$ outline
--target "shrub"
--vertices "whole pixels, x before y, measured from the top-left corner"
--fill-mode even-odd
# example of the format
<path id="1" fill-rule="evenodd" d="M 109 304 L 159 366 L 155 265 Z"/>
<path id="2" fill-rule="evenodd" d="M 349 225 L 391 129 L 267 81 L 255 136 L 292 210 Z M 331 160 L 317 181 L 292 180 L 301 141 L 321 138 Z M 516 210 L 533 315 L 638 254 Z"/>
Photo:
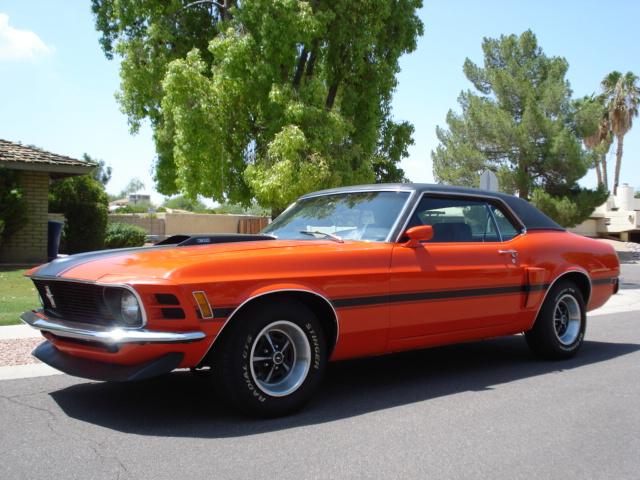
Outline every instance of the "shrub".
<path id="1" fill-rule="evenodd" d="M 66 220 L 61 243 L 61 251 L 65 253 L 75 253 L 103 249 L 107 223 L 108 207 L 108 198 L 101 183 L 88 175 L 83 175 L 62 180 L 52 184 L 50 191 L 50 211 L 64 214 Z"/>
<path id="2" fill-rule="evenodd" d="M 142 246 L 144 244 L 147 233 L 143 228 L 136 226 L 123 223 L 110 223 L 107 227 L 105 242 L 105 246 L 108 248 L 120 248 Z"/>
<path id="3" fill-rule="evenodd" d="M 534 190 L 530 200 L 532 204 L 554 220 L 563 227 L 572 227 L 586 220 L 597 207 L 606 201 L 608 193 L 603 186 L 594 191 L 577 187 L 570 190 L 566 196 L 554 196 L 541 189 Z"/>
<path id="4" fill-rule="evenodd" d="M 10 170 L 0 167 L 0 245 L 24 224 L 27 218 L 27 207 L 23 192 L 19 184 L 19 178 L 20 172 Z"/>

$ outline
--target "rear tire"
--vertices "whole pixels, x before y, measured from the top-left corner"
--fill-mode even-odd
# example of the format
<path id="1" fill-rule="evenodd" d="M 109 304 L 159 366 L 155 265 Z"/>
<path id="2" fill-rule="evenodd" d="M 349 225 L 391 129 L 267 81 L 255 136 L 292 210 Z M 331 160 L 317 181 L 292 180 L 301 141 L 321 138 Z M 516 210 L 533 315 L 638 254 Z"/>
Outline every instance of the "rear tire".
<path id="1" fill-rule="evenodd" d="M 326 366 L 328 351 L 322 326 L 314 313 L 302 303 L 294 300 L 250 307 L 235 319 L 214 356 L 214 370 L 217 388 L 223 398 L 230 406 L 250 415 L 267 418 L 285 415 L 298 410 L 311 399 L 323 376 Z"/>
<path id="2" fill-rule="evenodd" d="M 575 284 L 569 281 L 560 281 L 554 286 L 547 296 L 532 329 L 525 333 L 526 340 L 533 353 L 540 357 L 555 360 L 566 359 L 574 356 L 582 345 L 586 328 L 586 309 L 582 294 Z"/>

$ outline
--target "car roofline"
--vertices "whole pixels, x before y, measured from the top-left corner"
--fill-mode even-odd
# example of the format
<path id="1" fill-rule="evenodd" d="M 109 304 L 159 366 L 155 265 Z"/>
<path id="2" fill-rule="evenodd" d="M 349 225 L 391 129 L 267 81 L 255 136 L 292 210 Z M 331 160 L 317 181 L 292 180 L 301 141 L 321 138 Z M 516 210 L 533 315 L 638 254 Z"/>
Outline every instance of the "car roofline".
<path id="1" fill-rule="evenodd" d="M 412 192 L 410 199 L 399 216 L 397 223 L 405 223 L 399 220 L 406 214 L 408 209 L 414 206 L 415 202 L 425 194 L 478 197 L 496 200 L 507 207 L 510 212 L 526 231 L 541 230 L 549 230 L 564 231 L 566 230 L 523 199 L 506 193 L 485 190 L 476 188 L 424 183 L 383 183 L 334 188 L 314 192 L 301 196 L 298 200 L 330 195 L 353 193 L 390 191 L 395 192 Z M 397 237 L 397 233 L 392 232 L 391 238 Z"/>

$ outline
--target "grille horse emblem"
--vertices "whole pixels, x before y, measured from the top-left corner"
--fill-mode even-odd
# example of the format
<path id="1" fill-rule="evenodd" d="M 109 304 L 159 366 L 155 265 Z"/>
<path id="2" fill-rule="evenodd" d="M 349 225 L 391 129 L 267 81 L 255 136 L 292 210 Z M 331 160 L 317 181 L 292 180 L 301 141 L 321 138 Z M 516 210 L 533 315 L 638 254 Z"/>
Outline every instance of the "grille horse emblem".
<path id="1" fill-rule="evenodd" d="M 54 297 L 48 285 L 45 285 L 45 295 L 51 306 L 51 307 L 55 309 L 56 307 L 56 305 Z"/>

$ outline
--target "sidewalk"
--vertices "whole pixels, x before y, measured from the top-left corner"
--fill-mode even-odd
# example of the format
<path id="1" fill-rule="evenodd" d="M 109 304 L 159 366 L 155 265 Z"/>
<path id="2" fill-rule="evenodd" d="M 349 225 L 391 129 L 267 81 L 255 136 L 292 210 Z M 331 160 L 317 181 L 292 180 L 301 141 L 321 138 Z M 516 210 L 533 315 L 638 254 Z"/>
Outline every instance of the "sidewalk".
<path id="1" fill-rule="evenodd" d="M 15 325 L 13 326 L 4 326 L 0 327 L 0 380 L 4 380 L 22 378 L 51 375 L 62 373 L 42 363 L 31 355 L 31 351 L 43 341 L 40 332 L 26 325 Z"/>

